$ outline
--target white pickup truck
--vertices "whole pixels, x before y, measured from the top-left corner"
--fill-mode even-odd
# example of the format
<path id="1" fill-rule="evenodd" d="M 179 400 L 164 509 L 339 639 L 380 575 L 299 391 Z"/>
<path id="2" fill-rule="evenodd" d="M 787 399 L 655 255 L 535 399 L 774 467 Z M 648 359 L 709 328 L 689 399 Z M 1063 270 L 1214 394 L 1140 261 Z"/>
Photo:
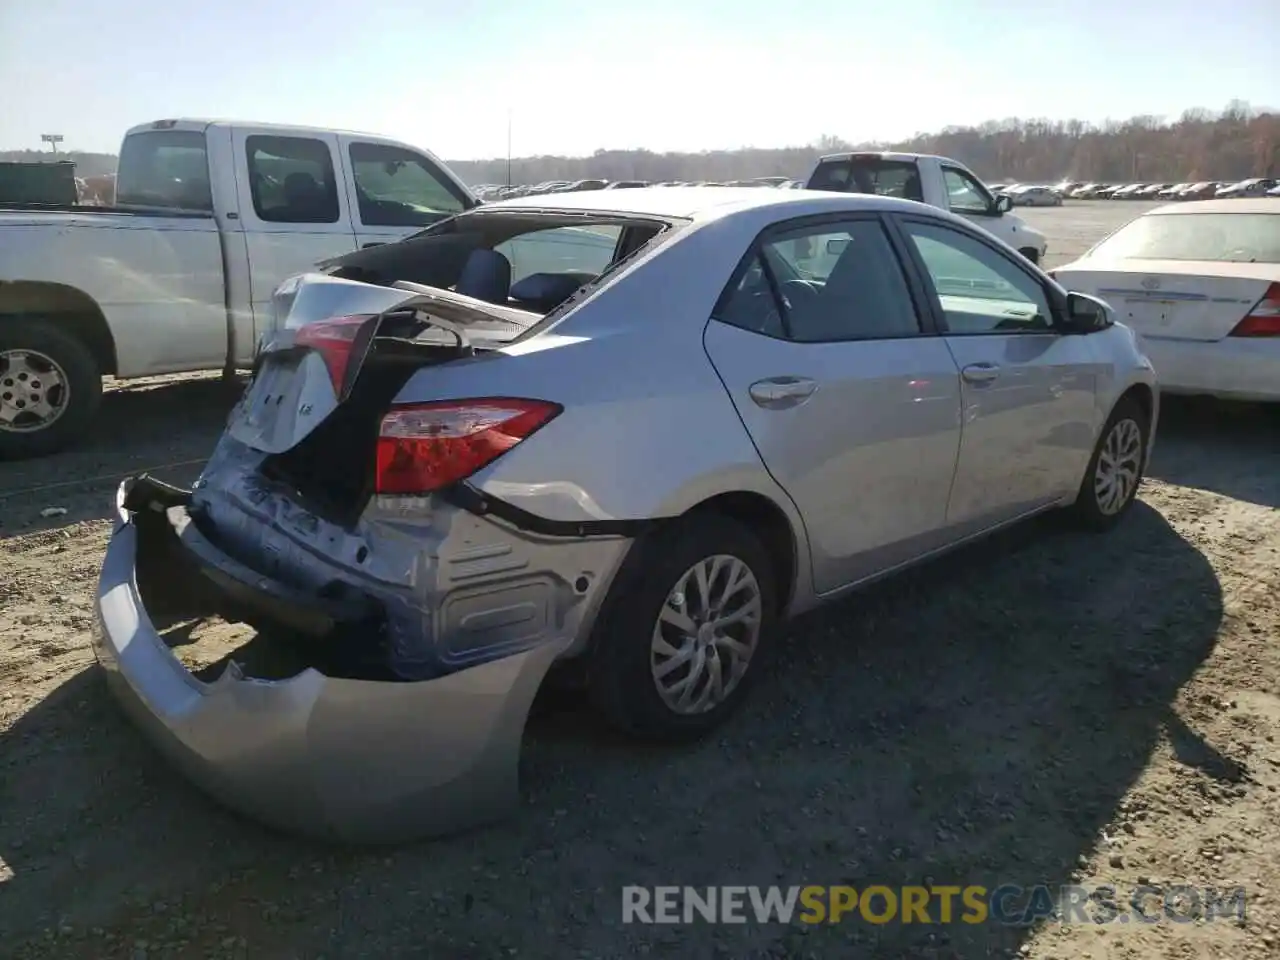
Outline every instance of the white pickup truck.
<path id="1" fill-rule="evenodd" d="M 432 153 L 377 136 L 303 127 L 165 119 L 128 130 L 120 150 L 115 207 L 7 208 L 0 210 L 0 460 L 47 454 L 76 439 L 92 421 L 100 403 L 103 375 L 128 378 L 206 369 L 232 370 L 250 365 L 258 338 L 272 326 L 271 295 L 281 281 L 323 260 L 363 247 L 396 240 L 479 203 L 468 188 Z"/>
<path id="2" fill-rule="evenodd" d="M 963 216 L 1015 249 L 1034 263 L 1042 263 L 1047 250 L 1046 237 L 1009 212 L 1014 204 L 1009 196 L 992 194 L 973 172 L 955 160 L 932 155 L 878 152 L 854 152 L 822 156 L 804 185 L 806 189 L 846 192 L 872 193 L 918 201 Z"/>

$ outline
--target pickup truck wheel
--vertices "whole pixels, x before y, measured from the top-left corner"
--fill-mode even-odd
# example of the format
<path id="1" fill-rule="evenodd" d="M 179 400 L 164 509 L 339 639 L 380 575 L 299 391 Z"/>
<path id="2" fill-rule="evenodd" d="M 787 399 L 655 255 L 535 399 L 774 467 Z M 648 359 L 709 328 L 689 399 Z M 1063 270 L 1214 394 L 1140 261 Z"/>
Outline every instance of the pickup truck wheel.
<path id="1" fill-rule="evenodd" d="M 1023 248 L 1018 251 L 1033 264 L 1039 264 L 1039 254 L 1037 250 L 1033 248 Z"/>
<path id="2" fill-rule="evenodd" d="M 101 372 L 90 350 L 81 341 L 47 321 L 27 318 L 0 320 L 0 459 L 21 459 L 52 454 L 80 437 L 95 417 L 101 401 L 102 387 Z"/>

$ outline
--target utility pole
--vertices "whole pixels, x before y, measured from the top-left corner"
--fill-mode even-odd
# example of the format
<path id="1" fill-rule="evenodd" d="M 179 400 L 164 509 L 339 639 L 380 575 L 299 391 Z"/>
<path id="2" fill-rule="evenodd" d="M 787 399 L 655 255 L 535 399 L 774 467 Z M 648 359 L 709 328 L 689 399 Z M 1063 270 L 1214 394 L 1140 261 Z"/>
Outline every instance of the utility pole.
<path id="1" fill-rule="evenodd" d="M 509 107 L 508 113 L 507 136 L 507 170 L 506 183 L 507 187 L 512 187 L 512 112 Z"/>

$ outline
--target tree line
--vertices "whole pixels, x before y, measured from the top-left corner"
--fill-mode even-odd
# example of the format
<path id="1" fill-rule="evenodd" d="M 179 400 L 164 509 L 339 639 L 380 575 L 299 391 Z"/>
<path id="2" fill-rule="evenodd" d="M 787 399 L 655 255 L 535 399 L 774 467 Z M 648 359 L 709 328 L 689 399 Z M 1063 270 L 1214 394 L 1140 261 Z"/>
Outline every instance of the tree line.
<path id="1" fill-rule="evenodd" d="M 469 184 L 507 183 L 524 184 L 576 179 L 722 181 L 765 176 L 804 177 L 821 154 L 854 149 L 885 150 L 937 154 L 958 159 L 986 179 L 1010 179 L 1023 182 L 1053 182 L 1063 178 L 1075 180 L 1177 182 L 1204 179 L 1237 180 L 1252 176 L 1280 176 L 1280 113 L 1234 101 L 1220 112 L 1192 108 L 1173 121 L 1149 115 L 1097 124 L 1076 120 L 1010 119 L 966 127 L 954 126 L 899 142 L 852 142 L 829 134 L 806 146 L 709 151 L 689 153 L 601 149 L 586 157 L 546 156 L 449 161 L 450 167 Z M 116 156 L 67 150 L 57 158 L 75 160 L 80 177 L 115 171 Z M 0 151 L 0 159 L 53 159 L 49 151 Z"/>

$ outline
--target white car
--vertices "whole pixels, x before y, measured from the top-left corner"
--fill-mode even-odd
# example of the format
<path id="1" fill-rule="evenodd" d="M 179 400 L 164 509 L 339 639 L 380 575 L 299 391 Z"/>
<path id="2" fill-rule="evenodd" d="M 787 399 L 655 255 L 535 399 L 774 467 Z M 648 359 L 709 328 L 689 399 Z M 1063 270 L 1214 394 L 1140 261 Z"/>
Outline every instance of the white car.
<path id="1" fill-rule="evenodd" d="M 1106 299 L 1121 320 L 1136 332 L 1155 367 L 1163 392 L 1211 395 L 1227 399 L 1280 402 L 1280 199 L 1187 201 L 1154 209 L 1127 224 L 1075 261 L 1051 272 L 1065 287 Z"/>
<path id="2" fill-rule="evenodd" d="M 1004 191 L 1012 198 L 1014 206 L 1060 206 L 1063 202 L 1062 196 L 1051 188 L 1046 186 L 1017 186 Z"/>

